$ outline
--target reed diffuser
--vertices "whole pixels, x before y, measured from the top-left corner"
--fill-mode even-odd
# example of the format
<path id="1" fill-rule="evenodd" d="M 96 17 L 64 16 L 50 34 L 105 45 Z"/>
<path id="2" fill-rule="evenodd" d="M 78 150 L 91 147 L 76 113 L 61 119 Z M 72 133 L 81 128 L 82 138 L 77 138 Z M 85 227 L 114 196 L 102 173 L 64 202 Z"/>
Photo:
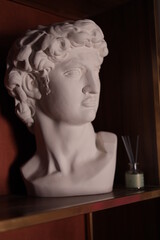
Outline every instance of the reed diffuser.
<path id="1" fill-rule="evenodd" d="M 136 140 L 136 144 L 135 155 L 133 152 L 131 143 L 130 138 L 129 136 L 122 136 L 122 140 L 124 144 L 124 146 L 126 150 L 129 161 L 129 169 L 125 174 L 125 183 L 127 188 L 138 189 L 140 189 L 144 187 L 144 176 L 143 172 L 138 169 L 138 161 L 137 163 L 138 158 L 139 142 L 139 136 L 137 136 Z"/>

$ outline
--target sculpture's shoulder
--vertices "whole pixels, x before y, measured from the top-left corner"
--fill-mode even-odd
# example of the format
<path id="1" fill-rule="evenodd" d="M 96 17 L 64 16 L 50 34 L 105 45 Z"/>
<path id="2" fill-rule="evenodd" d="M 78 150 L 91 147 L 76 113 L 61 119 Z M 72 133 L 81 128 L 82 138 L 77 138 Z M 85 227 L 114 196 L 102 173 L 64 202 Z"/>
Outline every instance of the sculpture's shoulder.
<path id="1" fill-rule="evenodd" d="M 109 132 L 98 132 L 97 135 L 97 140 L 99 141 L 97 141 L 101 147 L 103 147 L 105 151 L 116 151 L 117 149 L 117 138 L 116 134 Z"/>
<path id="2" fill-rule="evenodd" d="M 109 132 L 99 132 L 98 131 L 97 136 L 100 136 L 103 141 L 106 142 L 117 143 L 117 138 L 116 134 Z"/>

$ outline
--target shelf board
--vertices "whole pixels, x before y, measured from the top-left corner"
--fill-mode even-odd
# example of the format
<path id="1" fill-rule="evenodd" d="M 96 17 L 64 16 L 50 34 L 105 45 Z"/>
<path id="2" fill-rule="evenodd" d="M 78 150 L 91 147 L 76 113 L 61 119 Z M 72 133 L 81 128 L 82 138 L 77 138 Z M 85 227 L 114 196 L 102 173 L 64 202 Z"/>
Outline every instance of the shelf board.
<path id="1" fill-rule="evenodd" d="M 86 214 L 102 210 L 111 208 L 142 201 L 156 198 L 160 197 L 160 187 L 152 187 L 142 190 L 136 190 L 116 189 L 111 193 L 95 195 L 85 196 L 68 197 L 58 198 L 41 198 L 22 196 L 0 196 L 0 232 L 11 230 L 43 223 L 75 216 L 83 214 Z"/>

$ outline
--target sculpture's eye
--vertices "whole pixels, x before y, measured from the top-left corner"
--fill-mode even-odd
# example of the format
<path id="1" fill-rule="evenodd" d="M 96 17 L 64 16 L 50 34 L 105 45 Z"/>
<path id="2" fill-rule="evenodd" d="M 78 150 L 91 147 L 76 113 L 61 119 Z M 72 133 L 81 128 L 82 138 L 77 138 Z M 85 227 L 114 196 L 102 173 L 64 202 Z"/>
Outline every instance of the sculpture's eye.
<path id="1" fill-rule="evenodd" d="M 64 72 L 64 76 L 68 78 L 70 78 L 79 79 L 82 75 L 82 69 L 80 68 L 74 68 L 70 69 Z"/>

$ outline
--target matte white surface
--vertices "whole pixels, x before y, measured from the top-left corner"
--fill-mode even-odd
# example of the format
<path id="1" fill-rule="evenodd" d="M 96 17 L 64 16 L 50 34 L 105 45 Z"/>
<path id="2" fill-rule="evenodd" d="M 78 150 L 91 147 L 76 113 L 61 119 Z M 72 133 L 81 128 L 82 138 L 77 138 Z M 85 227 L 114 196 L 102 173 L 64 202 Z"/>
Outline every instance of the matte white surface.
<path id="1" fill-rule="evenodd" d="M 54 26 L 44 27 L 40 26 L 38 29 L 30 31 L 21 39 L 15 44 L 9 55 L 8 62 L 8 77 L 6 80 L 6 86 L 11 94 L 15 99 L 15 103 L 17 115 L 22 119 L 35 135 L 37 147 L 36 153 L 21 169 L 27 188 L 29 194 L 44 197 L 81 195 L 104 193 L 112 191 L 115 171 L 116 160 L 117 138 L 115 134 L 107 132 L 103 132 L 95 133 L 91 123 L 95 118 L 99 103 L 100 88 L 99 71 L 104 58 L 108 53 L 108 49 L 101 30 L 92 20 L 80 20 L 70 23 L 62 23 Z"/>

